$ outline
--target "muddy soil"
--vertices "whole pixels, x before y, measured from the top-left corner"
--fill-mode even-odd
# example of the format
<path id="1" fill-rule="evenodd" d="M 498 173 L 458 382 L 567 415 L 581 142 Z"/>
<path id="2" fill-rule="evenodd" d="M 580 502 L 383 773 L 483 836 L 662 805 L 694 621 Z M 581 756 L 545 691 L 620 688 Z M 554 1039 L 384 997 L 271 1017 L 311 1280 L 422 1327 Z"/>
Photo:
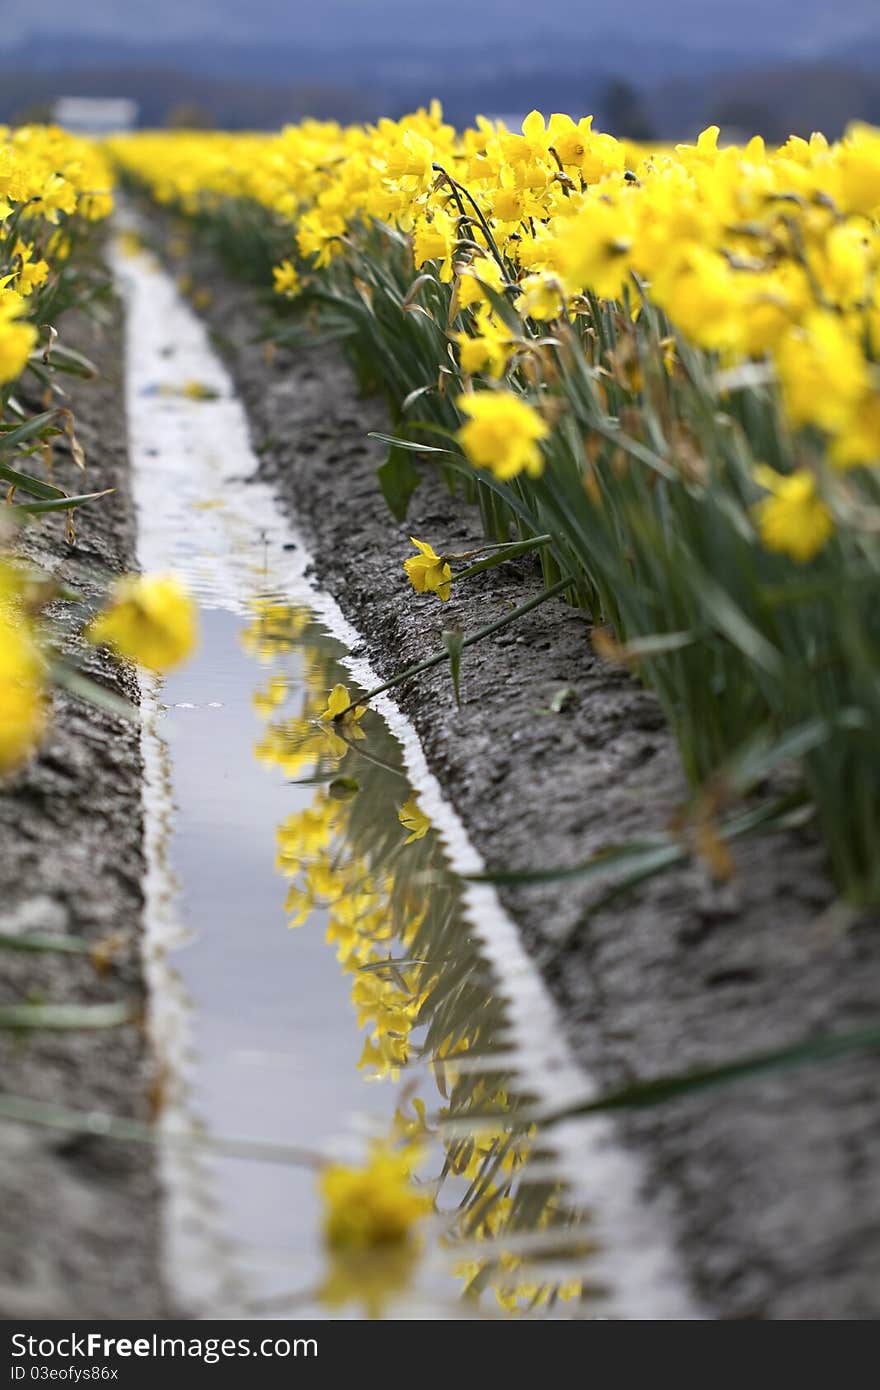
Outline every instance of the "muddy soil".
<path id="1" fill-rule="evenodd" d="M 880 921 L 864 917 L 843 934 L 827 929 L 822 917 L 835 899 L 821 847 L 809 828 L 739 842 L 734 881 L 717 887 L 698 864 L 671 870 L 604 911 L 590 912 L 591 892 L 575 881 L 502 892 L 561 1007 L 574 1050 L 604 1087 L 791 1044 L 809 1033 L 856 1027 L 880 1016 Z M 622 1135 L 642 1155 L 648 1190 L 667 1204 L 694 1295 L 712 1318 L 871 1318 L 880 1314 L 880 1094 L 876 1056 L 779 1073 L 621 1118 Z M 676 751 L 656 700 L 627 675 L 594 656 L 584 615 L 552 601 L 499 636 L 464 653 L 461 709 L 455 709 L 448 672 L 441 668 L 398 690 L 397 699 L 420 733 L 431 766 L 489 864 L 513 868 L 572 864 L 601 847 L 666 828 L 685 793 Z M 320 347 L 268 358 L 256 338 L 265 318 L 253 290 L 231 282 L 205 252 L 186 262 L 203 309 L 244 398 L 262 467 L 315 555 L 316 576 L 363 635 L 370 662 L 383 678 L 438 649 L 441 623 L 473 630 L 538 591 L 538 577 L 529 563 L 514 563 L 462 586 L 442 610 L 434 596 L 414 596 L 401 568 L 412 534 L 453 552 L 481 539 L 477 519 L 427 470 L 404 525 L 393 522 L 374 477 L 384 449 L 366 434 L 389 426 L 381 403 L 358 399 L 352 377 L 336 349 Z M 567 686 L 575 691 L 559 713 L 549 712 L 554 695 Z"/>
<path id="2" fill-rule="evenodd" d="M 141 753 L 138 726 L 61 693 L 55 700 L 50 738 L 30 766 L 3 782 L 0 798 L 0 932 L 13 935 L 50 934 L 104 946 L 105 968 L 98 970 L 89 956 L 0 950 L 0 1002 L 124 1003 L 136 1017 L 143 1012 L 144 994 L 139 953 L 142 897 Z M 149 1149 L 0 1122 L 0 1318 L 161 1317 L 164 1305 L 159 1276 L 159 1196 L 154 1154 Z M 29 529 L 23 548 L 42 567 L 89 595 L 100 590 L 108 575 L 135 567 L 135 529 L 128 482 L 121 372 L 122 323 L 119 303 L 110 300 L 99 323 L 71 314 L 60 323 L 63 341 L 90 356 L 102 373 L 96 382 L 67 378 L 78 434 L 89 460 L 86 488 L 64 449 L 56 453 L 55 478 L 73 492 L 115 487 L 115 494 L 78 513 L 76 547 L 65 542 L 63 520 L 56 515 Z M 108 1031 L 0 1033 L 0 1091 L 54 1105 L 148 1120 L 150 1072 L 144 1030 L 140 1022 Z M 90 648 L 84 658 L 90 675 L 110 690 L 138 701 L 135 675 Z M 71 609 L 66 622 L 70 647 L 77 645 Z"/>

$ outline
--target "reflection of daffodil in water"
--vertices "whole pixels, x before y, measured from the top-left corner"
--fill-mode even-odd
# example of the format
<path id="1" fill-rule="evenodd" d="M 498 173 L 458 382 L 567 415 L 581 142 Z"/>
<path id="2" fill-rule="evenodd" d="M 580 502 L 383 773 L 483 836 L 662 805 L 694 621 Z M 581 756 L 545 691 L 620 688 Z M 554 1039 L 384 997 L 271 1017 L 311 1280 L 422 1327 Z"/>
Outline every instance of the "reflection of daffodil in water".
<path id="1" fill-rule="evenodd" d="M 425 836 L 430 828 L 430 821 L 420 809 L 415 796 L 410 796 L 398 813 L 398 818 L 404 828 L 411 832 L 404 843 L 408 844 L 421 839 Z"/>
<path id="2" fill-rule="evenodd" d="M 410 1285 L 420 1251 L 419 1229 L 433 1209 L 433 1196 L 416 1188 L 411 1174 L 421 1155 L 411 1146 L 394 1150 L 379 1142 L 373 1146 L 368 1162 L 358 1167 L 331 1163 L 320 1173 L 319 1186 L 324 1208 L 323 1236 L 330 1258 L 330 1267 L 320 1295 L 328 1306 L 339 1307 L 350 1301 L 363 1301 L 369 1316 L 380 1317 L 388 1298 L 404 1291 Z"/>
<path id="3" fill-rule="evenodd" d="M 252 702 L 255 709 L 262 718 L 266 719 L 286 701 L 289 691 L 289 681 L 285 675 L 274 675 L 265 690 L 257 690 L 252 697 Z"/>
<path id="4" fill-rule="evenodd" d="M 412 1180 L 412 1172 L 421 1155 L 410 1146 L 394 1150 L 380 1142 L 373 1146 L 368 1162 L 360 1166 L 329 1164 L 320 1174 L 319 1185 L 324 1204 L 324 1240 L 330 1249 L 346 1252 L 364 1251 L 405 1244 L 414 1238 L 418 1226 L 433 1208 L 433 1196 L 417 1189 Z"/>
<path id="5" fill-rule="evenodd" d="M 327 706 L 323 712 L 317 717 L 323 722 L 330 721 L 347 723 L 359 721 L 365 712 L 365 707 L 356 705 L 352 707 L 352 702 L 347 687 L 341 683 L 337 683 L 329 694 Z"/>
<path id="6" fill-rule="evenodd" d="M 338 757 L 344 756 L 348 743 L 352 740 L 363 740 L 366 736 L 359 723 L 366 710 L 365 706 L 353 706 L 347 687 L 339 682 L 329 694 L 327 706 L 318 717 L 330 742 L 332 753 Z"/>
<path id="7" fill-rule="evenodd" d="M 390 1302 L 413 1286 L 422 1256 L 422 1236 L 431 1204 L 409 1178 L 415 1146 L 443 1146 L 445 1177 L 469 1191 L 448 1215 L 447 1238 L 453 1248 L 463 1240 L 473 1263 L 458 1270 L 470 1299 L 493 1293 L 502 1307 L 515 1314 L 579 1293 L 579 1282 L 542 1281 L 540 1266 L 503 1247 L 506 1237 L 539 1226 L 529 1188 L 519 1191 L 520 1175 L 538 1136 L 525 1115 L 511 1128 L 514 1101 L 495 1078 L 477 1078 L 460 1060 L 491 1045 L 496 1029 L 472 981 L 455 1007 L 441 987 L 446 959 L 458 962 L 458 937 L 443 938 L 455 919 L 454 904 L 427 872 L 442 862 L 442 849 L 417 801 L 386 765 L 379 726 L 372 731 L 384 759 L 358 759 L 359 795 L 339 800 L 336 793 L 367 707 L 352 704 L 327 640 L 303 611 L 267 599 L 258 604 L 245 643 L 260 660 L 280 661 L 296 650 L 297 672 L 276 665 L 254 702 L 265 723 L 256 756 L 292 778 L 310 766 L 318 774 L 312 800 L 290 813 L 279 827 L 276 866 L 289 883 L 285 909 L 290 927 L 322 915 L 327 942 L 351 978 L 352 1000 L 364 1038 L 360 1067 L 366 1080 L 396 1079 L 423 1047 L 418 1031 L 427 1024 L 435 1079 L 449 1106 L 438 1115 L 461 1122 L 473 1107 L 485 1116 L 472 1134 L 441 1135 L 420 1098 L 395 1116 L 392 1140 L 360 1167 L 329 1166 L 322 1177 L 328 1264 L 319 1295 L 330 1310 L 357 1303 L 369 1316 L 382 1317 Z M 560 1237 L 565 1242 L 564 1213 L 559 1212 Z M 474 1259 L 473 1242 L 484 1246 Z"/>
<path id="8" fill-rule="evenodd" d="M 252 602 L 254 618 L 241 632 L 241 641 L 244 649 L 262 662 L 269 662 L 292 650 L 297 638 L 303 633 L 308 624 L 309 616 L 307 611 L 268 597 L 259 597 Z"/>

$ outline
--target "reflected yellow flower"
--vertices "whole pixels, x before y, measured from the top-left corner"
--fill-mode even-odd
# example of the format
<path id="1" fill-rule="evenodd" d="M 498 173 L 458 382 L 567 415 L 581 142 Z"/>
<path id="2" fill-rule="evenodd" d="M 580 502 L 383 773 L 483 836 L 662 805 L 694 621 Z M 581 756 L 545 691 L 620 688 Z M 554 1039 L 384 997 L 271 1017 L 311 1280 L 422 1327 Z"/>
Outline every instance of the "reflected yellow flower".
<path id="1" fill-rule="evenodd" d="M 398 818 L 400 822 L 410 833 L 403 843 L 407 845 L 423 838 L 431 827 L 430 819 L 421 810 L 415 796 L 410 796 L 398 813 Z"/>
<path id="2" fill-rule="evenodd" d="M 412 1241 L 418 1227 L 433 1208 L 433 1197 L 415 1186 L 412 1173 L 420 1158 L 419 1152 L 409 1147 L 393 1149 L 382 1143 L 375 1143 L 365 1164 L 358 1166 L 330 1163 L 319 1174 L 319 1188 L 324 1207 L 323 1239 L 330 1249 L 356 1252 L 403 1245 Z"/>
<path id="3" fill-rule="evenodd" d="M 400 805 L 399 781 L 382 767 L 386 754 L 377 763 L 363 759 L 357 770 L 362 789 L 355 800 L 334 800 L 331 781 L 316 786 L 310 803 L 286 817 L 278 828 L 276 865 L 288 884 L 285 908 L 291 926 L 307 923 L 315 912 L 326 913 L 326 939 L 351 981 L 351 1000 L 364 1041 L 358 1065 L 366 1081 L 399 1081 L 418 1049 L 415 1030 L 433 1021 L 432 998 L 443 999 L 444 960 L 432 961 L 432 933 L 447 924 L 451 901 L 436 874 L 423 886 L 420 866 L 438 864 L 443 854 L 413 793 Z M 342 1169 L 331 1194 L 335 1233 L 320 1297 L 332 1309 L 358 1302 L 370 1316 L 385 1316 L 392 1300 L 412 1286 L 418 1276 L 421 1247 L 419 1235 L 432 1204 L 410 1180 L 418 1140 L 442 1145 L 448 1175 L 480 1196 L 451 1213 L 446 1224 L 450 1245 L 459 1240 L 486 1242 L 487 1251 L 520 1221 L 516 1184 L 535 1142 L 534 1128 L 525 1125 L 510 1133 L 511 1099 L 503 1085 L 470 1076 L 455 1062 L 484 1041 L 493 1045 L 485 1015 L 465 993 L 466 1014 L 452 1006 L 428 1049 L 439 1091 L 450 1101 L 438 1118 L 497 1111 L 498 1125 L 484 1123 L 472 1138 L 439 1140 L 421 1097 L 397 1108 L 390 1135 L 407 1147 L 379 1146 L 397 1169 L 387 1183 L 375 1154 L 364 1169 Z M 350 704 L 348 691 L 333 679 L 336 669 L 300 614 L 279 605 L 261 614 L 262 640 L 271 629 L 271 643 L 248 636 L 255 657 L 277 659 L 260 697 L 267 721 L 257 756 L 282 769 L 327 768 L 328 753 L 338 762 L 356 755 L 345 739 L 331 745 L 332 723 L 317 724 L 318 715 L 334 717 Z M 520 1267 L 501 1268 L 493 1252 L 473 1264 L 477 1285 L 506 1299 L 513 1313 L 522 1310 L 528 1298 L 549 1301 L 559 1294 L 553 1286 L 528 1281 Z M 376 1186 L 387 1205 L 373 1211 L 370 1238 L 360 1227 Z M 302 711 L 299 720 L 278 718 L 282 693 Z M 285 676 L 283 664 L 291 648 L 296 650 L 298 681 Z M 408 855 L 396 857 L 400 824 L 407 832 Z M 393 1234 L 411 1228 L 413 1239 Z"/>

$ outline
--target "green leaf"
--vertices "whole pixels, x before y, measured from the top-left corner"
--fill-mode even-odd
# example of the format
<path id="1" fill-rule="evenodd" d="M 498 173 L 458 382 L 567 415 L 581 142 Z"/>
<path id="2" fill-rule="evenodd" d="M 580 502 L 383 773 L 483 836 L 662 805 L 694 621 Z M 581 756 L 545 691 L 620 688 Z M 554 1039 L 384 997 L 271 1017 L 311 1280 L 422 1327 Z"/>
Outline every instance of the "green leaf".
<path id="1" fill-rule="evenodd" d="M 548 706 L 535 710 L 540 715 L 558 715 L 566 709 L 577 694 L 576 688 L 570 685 L 558 688 L 550 700 Z"/>
<path id="2" fill-rule="evenodd" d="M 653 657 L 682 650 L 694 644 L 698 639 L 698 634 L 691 630 L 647 635 L 628 642 L 619 650 L 622 658 L 630 657 L 635 658 Z"/>
<path id="3" fill-rule="evenodd" d="M 449 656 L 450 668 L 456 705 L 459 709 L 461 705 L 460 696 L 460 675 L 461 657 L 464 639 L 464 634 L 460 628 L 445 629 L 441 634 L 444 646 Z"/>
<path id="4" fill-rule="evenodd" d="M 369 437 L 399 448 L 408 452 L 431 454 L 451 454 L 452 451 L 435 446 L 431 446 L 407 439 L 373 431 L 368 433 Z"/>
<path id="5" fill-rule="evenodd" d="M 32 952 L 45 952 L 65 954 L 90 954 L 93 948 L 88 943 L 62 935 L 43 934 L 37 933 L 14 935 L 0 932 L 0 950 L 8 950 Z"/>
<path id="6" fill-rule="evenodd" d="M 56 341 L 51 350 L 51 365 L 57 370 L 88 379 L 93 379 L 99 377 L 99 371 L 96 365 L 87 357 L 78 351 Z M 39 355 L 42 361 L 42 348 Z"/>
<path id="7" fill-rule="evenodd" d="M 665 839 L 653 842 L 637 842 L 630 845 L 611 847 L 571 866 L 515 870 L 491 870 L 462 876 L 469 881 L 500 884 L 549 882 L 574 878 L 585 879 L 598 879 L 625 870 L 615 885 L 615 891 L 620 891 L 682 859 L 688 853 L 681 844 Z"/>
<path id="8" fill-rule="evenodd" d="M 775 679 L 784 679 L 784 666 L 780 653 L 753 625 L 734 601 L 707 573 L 702 572 L 694 588 L 709 620 L 751 661 Z"/>
<path id="9" fill-rule="evenodd" d="M 14 448 L 36 435 L 55 418 L 56 412 L 52 409 L 32 417 L 20 425 L 8 431 L 0 433 L 0 449 Z"/>
<path id="10" fill-rule="evenodd" d="M 46 500 L 65 498 L 66 494 L 62 488 L 33 477 L 0 462 L 0 479 L 10 483 L 16 488 L 32 496 Z"/>
<path id="11" fill-rule="evenodd" d="M 32 1004 L 10 1005 L 0 1007 L 0 1029 L 15 1031 L 47 1030 L 56 1031 L 106 1029 L 118 1027 L 134 1021 L 134 1015 L 128 1004 L 113 1003 L 92 1005 L 62 1004 Z"/>
<path id="12" fill-rule="evenodd" d="M 657 1077 L 609 1092 L 595 1100 L 554 1114 L 547 1118 L 553 1122 L 574 1116 L 626 1108 L 639 1108 L 661 1104 L 681 1096 L 748 1079 L 762 1074 L 813 1063 L 832 1061 L 844 1056 L 880 1050 L 880 1022 L 859 1029 L 826 1036 L 810 1037 L 787 1047 L 747 1054 L 731 1062 Z"/>
<path id="13" fill-rule="evenodd" d="M 93 493 L 73 496 L 65 496 L 59 499 L 22 504 L 16 504 L 8 509 L 8 514 L 14 515 L 33 515 L 62 510 L 70 510 L 92 501 L 106 496 L 115 491 L 114 487 Z"/>
<path id="14" fill-rule="evenodd" d="M 76 669 L 62 665 L 53 668 L 52 675 L 53 681 L 73 695 L 98 708 L 134 723 L 140 719 L 140 711 L 138 707 L 125 698 L 108 689 Z"/>
<path id="15" fill-rule="evenodd" d="M 454 576 L 456 582 L 467 579 L 510 560 L 550 544 L 553 538 L 548 534 L 517 542 L 504 543 L 490 548 L 493 553 L 469 566 Z"/>
<path id="16" fill-rule="evenodd" d="M 402 522 L 406 516 L 410 500 L 421 479 L 421 475 L 404 450 L 397 445 L 391 445 L 385 462 L 378 469 L 377 474 L 382 494 L 395 520 Z"/>

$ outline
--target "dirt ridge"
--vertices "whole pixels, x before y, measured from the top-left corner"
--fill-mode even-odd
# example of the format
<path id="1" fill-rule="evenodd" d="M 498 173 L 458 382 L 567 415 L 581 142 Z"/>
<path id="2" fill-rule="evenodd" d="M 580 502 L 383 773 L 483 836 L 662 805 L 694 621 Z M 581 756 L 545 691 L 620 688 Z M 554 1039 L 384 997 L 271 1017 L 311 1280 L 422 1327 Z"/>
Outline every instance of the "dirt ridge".
<path id="1" fill-rule="evenodd" d="M 51 732 L 39 755 L 22 771 L 4 780 L 0 794 L 0 932 L 56 934 L 93 944 L 113 940 L 107 970 L 100 973 L 88 956 L 0 950 L 0 1002 L 121 1003 L 140 1016 L 145 1004 L 140 955 L 143 861 L 141 810 L 142 769 L 139 726 L 59 692 L 54 701 Z M 0 1121 L 0 1318 L 158 1317 L 165 1308 L 159 1269 L 159 1189 L 154 1152 L 148 1148 Z M 66 545 L 63 518 L 57 514 L 26 533 L 23 549 L 33 561 L 89 596 L 110 576 L 135 567 L 135 519 L 128 481 L 122 374 L 122 309 L 114 298 L 100 308 L 100 320 L 70 313 L 59 325 L 63 341 L 89 356 L 100 369 L 99 380 L 67 382 L 79 437 L 88 457 L 88 489 L 116 488 L 113 495 L 78 513 L 76 547 Z M 148 1120 L 151 1071 L 144 1029 L 137 1023 L 108 1031 L 0 1033 L 0 1091 L 49 1104 Z M 90 675 L 109 690 L 138 701 L 135 673 L 90 648 L 80 652 Z M 54 477 L 74 492 L 84 490 L 67 453 L 58 449 Z M 76 648 L 76 606 L 67 605 L 68 641 Z"/>

